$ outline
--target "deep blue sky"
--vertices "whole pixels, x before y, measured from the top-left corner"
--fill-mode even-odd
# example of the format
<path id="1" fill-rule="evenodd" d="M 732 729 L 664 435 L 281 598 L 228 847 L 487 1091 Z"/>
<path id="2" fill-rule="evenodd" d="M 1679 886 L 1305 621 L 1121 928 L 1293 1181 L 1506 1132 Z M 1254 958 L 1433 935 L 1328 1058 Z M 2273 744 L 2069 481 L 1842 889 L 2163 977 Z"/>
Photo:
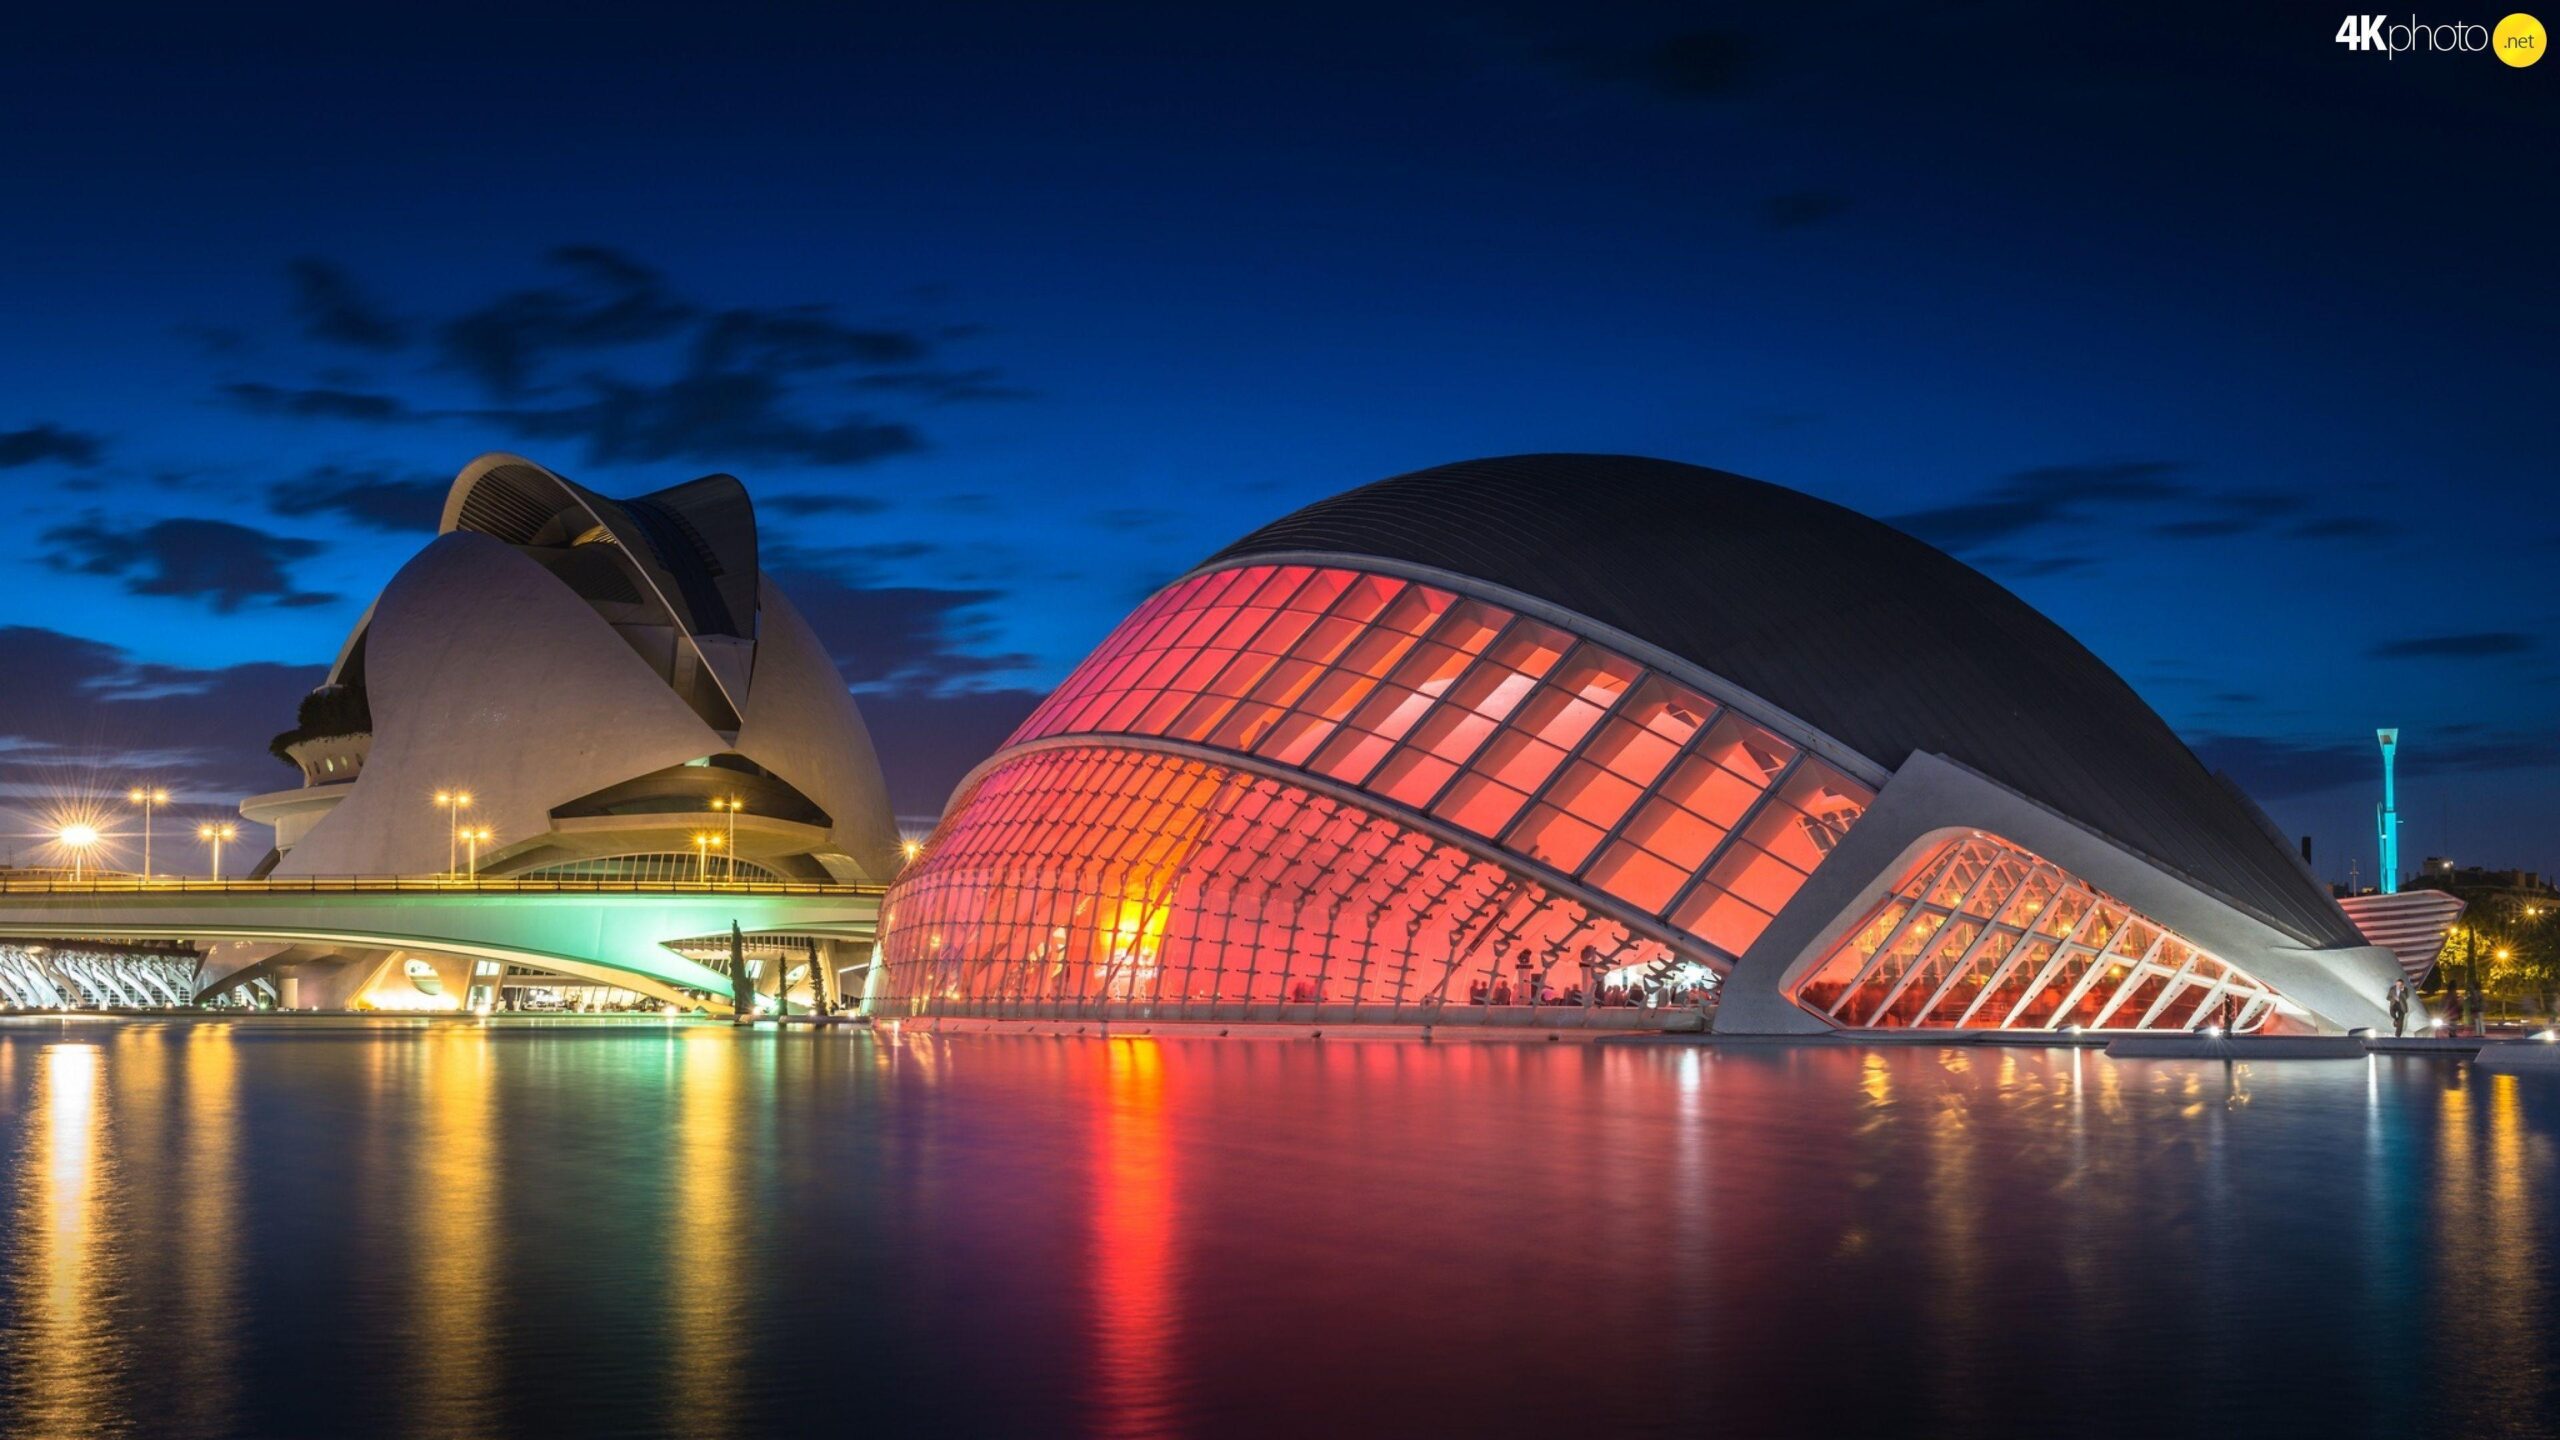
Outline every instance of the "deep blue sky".
<path id="1" fill-rule="evenodd" d="M 26 804 L 150 771 L 207 806 L 289 781 L 263 750 L 371 595 L 430 532 L 442 486 L 477 452 L 516 449 L 612 494 L 728 469 L 758 495 L 771 565 L 822 625 L 879 730 L 903 812 L 931 813 L 946 786 L 1142 594 L 1263 518 L 1367 479 L 1466 456 L 1558 449 L 1653 453 L 1761 476 L 1891 518 L 1982 565 L 2080 635 L 2291 830 L 2316 832 L 2324 874 L 2371 854 L 2372 726 L 2402 725 L 2409 851 L 2550 869 L 2560 858 L 2552 399 L 2560 341 L 2551 294 L 2560 65 L 2343 52 L 2334 9 L 2081 16 L 2071 7 L 1661 7 L 1338 7 L 623 7 L 551 21 L 508 10 L 133 13 L 27 22 L 0 51 L 0 581 L 0 779 Z"/>

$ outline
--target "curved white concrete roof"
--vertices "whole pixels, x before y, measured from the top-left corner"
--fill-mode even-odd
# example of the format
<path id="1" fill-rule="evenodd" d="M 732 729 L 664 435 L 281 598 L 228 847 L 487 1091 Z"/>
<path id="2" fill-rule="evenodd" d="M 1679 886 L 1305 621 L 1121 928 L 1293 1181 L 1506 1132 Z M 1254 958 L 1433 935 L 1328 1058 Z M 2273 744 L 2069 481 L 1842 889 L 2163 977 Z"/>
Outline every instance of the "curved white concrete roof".
<path id="1" fill-rule="evenodd" d="M 278 864 L 277 874 L 432 874 L 447 867 L 447 828 L 431 797 L 439 790 L 464 789 L 475 798 L 469 815 L 507 842 L 550 829 L 552 808 L 616 782 L 730 748 L 588 605 L 537 563 L 489 536 L 458 531 L 439 537 L 399 572 L 377 602 L 365 666 L 376 731 L 370 758 L 350 794 Z"/>
<path id="2" fill-rule="evenodd" d="M 761 613 L 753 673 L 735 751 L 795 787 L 830 815 L 835 844 L 854 861 L 861 874 L 838 878 L 888 881 L 898 870 L 898 838 L 887 797 L 885 779 L 865 723 L 821 641 L 779 588 L 767 576 L 761 583 Z"/>

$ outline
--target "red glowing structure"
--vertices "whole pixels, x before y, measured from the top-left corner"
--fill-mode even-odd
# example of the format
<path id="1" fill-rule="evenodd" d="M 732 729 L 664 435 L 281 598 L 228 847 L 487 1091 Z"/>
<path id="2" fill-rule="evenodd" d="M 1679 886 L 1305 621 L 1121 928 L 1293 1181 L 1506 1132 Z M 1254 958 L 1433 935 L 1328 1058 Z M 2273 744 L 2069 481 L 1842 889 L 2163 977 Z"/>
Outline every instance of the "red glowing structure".
<path id="1" fill-rule="evenodd" d="M 1796 1001 L 1849 1028 L 1925 1027 L 2030 1030 L 2187 1030 L 2224 1021 L 2240 1033 L 2259 1029 L 2276 1014 L 2277 996 L 2269 988 L 2079 881 L 2040 857 L 1996 837 L 1975 835 L 1947 842 L 1929 853 L 1796 992 Z"/>

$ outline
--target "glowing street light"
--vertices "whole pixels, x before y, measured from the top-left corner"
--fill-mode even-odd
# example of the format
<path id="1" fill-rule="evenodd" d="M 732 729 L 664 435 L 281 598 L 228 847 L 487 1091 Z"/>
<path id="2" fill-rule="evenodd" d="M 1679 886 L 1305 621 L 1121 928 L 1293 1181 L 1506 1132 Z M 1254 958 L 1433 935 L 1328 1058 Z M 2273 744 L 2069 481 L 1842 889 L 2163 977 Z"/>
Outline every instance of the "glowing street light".
<path id="1" fill-rule="evenodd" d="M 727 881 L 734 884 L 736 879 L 735 864 L 735 827 L 738 812 L 743 808 L 743 801 L 733 796 L 713 799 L 712 808 L 716 811 L 725 811 L 727 815 L 726 853 L 724 860 L 724 874 Z"/>
<path id="2" fill-rule="evenodd" d="M 446 873 L 449 879 L 459 875 L 459 858 L 461 831 L 459 820 L 460 813 L 471 805 L 473 797 L 466 791 L 437 791 L 434 797 L 434 803 L 448 812 L 448 867 Z"/>
<path id="3" fill-rule="evenodd" d="M 919 857 L 923 848 L 922 842 L 914 839 L 903 840 L 900 847 L 904 862 L 911 863 Z"/>
<path id="4" fill-rule="evenodd" d="M 56 837 L 57 843 L 70 852 L 73 858 L 73 878 L 76 882 L 82 878 L 82 864 L 85 852 L 100 841 L 100 832 L 91 824 L 76 822 L 62 826 Z"/>
<path id="5" fill-rule="evenodd" d="M 218 882 L 223 879 L 221 853 L 223 842 L 236 838 L 237 826 L 229 823 L 207 823 L 199 826 L 198 837 L 211 845 L 211 877 Z"/>
<path id="6" fill-rule="evenodd" d="M 718 848 L 722 842 L 720 835 L 706 833 L 697 833 L 692 838 L 697 850 L 698 861 L 697 874 L 698 883 L 708 885 L 707 856 L 709 848 Z"/>
<path id="7" fill-rule="evenodd" d="M 488 827 L 464 828 L 461 834 L 468 847 L 469 869 L 470 879 L 476 883 L 478 850 L 481 844 L 488 842 L 493 838 L 493 833 Z"/>
<path id="8" fill-rule="evenodd" d="M 144 881 L 148 881 L 152 874 L 152 819 L 154 807 L 168 804 L 171 795 L 164 787 L 135 787 L 128 792 L 129 802 L 142 807 L 144 823 L 142 860 Z"/>

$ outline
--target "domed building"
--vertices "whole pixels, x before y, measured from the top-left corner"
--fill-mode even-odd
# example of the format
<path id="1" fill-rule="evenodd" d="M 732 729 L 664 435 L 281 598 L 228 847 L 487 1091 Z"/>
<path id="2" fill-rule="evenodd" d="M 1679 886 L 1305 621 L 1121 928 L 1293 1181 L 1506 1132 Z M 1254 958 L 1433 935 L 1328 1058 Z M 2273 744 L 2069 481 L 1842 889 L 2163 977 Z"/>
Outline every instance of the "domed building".
<path id="1" fill-rule="evenodd" d="M 887 897 L 877 1014 L 1681 1026 L 1766 1033 L 1877 1029 L 2334 1031 L 2380 1023 L 2398 964 L 2366 939 L 2248 799 L 2201 763 L 2128 685 L 2065 632 L 1984 575 L 1890 526 L 1803 494 L 1719 471 L 1629 456 L 1541 455 L 1467 462 L 1384 480 L 1309 506 L 1244 537 L 1146 600 L 960 788 L 925 851 Z"/>
<path id="2" fill-rule="evenodd" d="M 754 509 L 738 479 L 718 474 L 631 499 L 609 499 L 515 455 L 486 455 L 462 470 L 447 499 L 437 537 L 398 571 L 346 640 L 327 676 L 274 747 L 302 784 L 242 802 L 244 817 L 273 827 L 277 844 L 258 872 L 275 877 L 434 876 L 468 869 L 485 878 L 635 883 L 731 881 L 843 886 L 885 882 L 902 858 L 879 763 L 861 717 L 823 643 L 760 566 Z M 318 1003 L 347 1003 L 367 993 L 366 966 L 354 966 Z M 258 963 L 289 966 L 301 952 L 268 945 Z"/>

